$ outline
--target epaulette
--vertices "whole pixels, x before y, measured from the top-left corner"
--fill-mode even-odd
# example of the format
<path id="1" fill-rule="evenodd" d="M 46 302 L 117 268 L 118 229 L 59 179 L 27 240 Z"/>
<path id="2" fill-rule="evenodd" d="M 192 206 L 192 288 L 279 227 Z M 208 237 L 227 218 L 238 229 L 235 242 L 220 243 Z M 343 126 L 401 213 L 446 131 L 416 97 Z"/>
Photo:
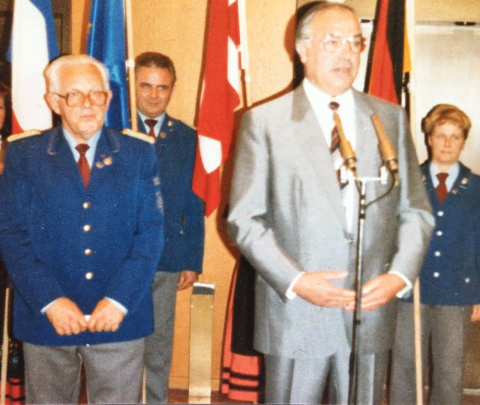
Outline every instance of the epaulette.
<path id="1" fill-rule="evenodd" d="M 155 143 L 155 139 L 151 136 L 147 135 L 137 132 L 133 131 L 129 129 L 124 129 L 120 132 L 122 132 L 122 134 L 130 136 L 144 141 L 149 143 L 153 144 Z"/>
<path id="2" fill-rule="evenodd" d="M 32 136 L 41 134 L 42 132 L 38 130 L 29 130 L 15 135 L 9 136 L 7 139 L 8 142 L 13 142 L 22 139 Z"/>

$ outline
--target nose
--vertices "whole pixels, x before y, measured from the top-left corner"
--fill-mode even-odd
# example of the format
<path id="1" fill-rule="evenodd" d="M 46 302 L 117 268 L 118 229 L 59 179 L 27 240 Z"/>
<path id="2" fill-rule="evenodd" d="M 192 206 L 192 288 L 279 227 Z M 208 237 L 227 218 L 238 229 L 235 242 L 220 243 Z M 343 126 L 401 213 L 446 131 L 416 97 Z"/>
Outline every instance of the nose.
<path id="1" fill-rule="evenodd" d="M 88 94 L 85 94 L 84 99 L 82 105 L 84 107 L 88 108 L 92 106 L 92 104 L 90 98 L 90 93 L 86 93 Z"/>
<path id="2" fill-rule="evenodd" d="M 154 86 L 152 86 L 151 91 L 150 89 L 149 95 L 151 98 L 155 98 L 158 97 L 159 90 Z"/>

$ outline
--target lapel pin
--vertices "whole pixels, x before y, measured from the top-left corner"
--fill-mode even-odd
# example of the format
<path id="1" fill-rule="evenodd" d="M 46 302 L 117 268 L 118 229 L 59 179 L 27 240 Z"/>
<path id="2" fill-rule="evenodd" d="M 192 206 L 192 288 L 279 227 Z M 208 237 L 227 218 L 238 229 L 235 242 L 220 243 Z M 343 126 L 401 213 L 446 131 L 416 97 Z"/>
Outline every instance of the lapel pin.
<path id="1" fill-rule="evenodd" d="M 165 139 L 167 136 L 165 132 L 163 131 L 160 132 L 160 137 L 163 139 Z"/>
<path id="2" fill-rule="evenodd" d="M 454 195 L 458 193 L 458 189 L 452 189 L 451 193 L 452 191 L 452 195 L 453 193 Z"/>
<path id="3" fill-rule="evenodd" d="M 100 161 L 97 161 L 96 163 L 96 167 L 100 169 L 104 167 L 104 163 Z"/>
<path id="4" fill-rule="evenodd" d="M 106 157 L 103 161 L 106 166 L 110 166 L 113 162 L 113 161 L 112 157 Z"/>
<path id="5" fill-rule="evenodd" d="M 167 124 L 169 127 L 173 126 L 173 123 L 170 119 Z"/>
<path id="6" fill-rule="evenodd" d="M 469 181 L 468 178 L 464 177 L 466 178 L 464 178 L 461 180 L 461 184 L 465 185 L 468 184 Z"/>

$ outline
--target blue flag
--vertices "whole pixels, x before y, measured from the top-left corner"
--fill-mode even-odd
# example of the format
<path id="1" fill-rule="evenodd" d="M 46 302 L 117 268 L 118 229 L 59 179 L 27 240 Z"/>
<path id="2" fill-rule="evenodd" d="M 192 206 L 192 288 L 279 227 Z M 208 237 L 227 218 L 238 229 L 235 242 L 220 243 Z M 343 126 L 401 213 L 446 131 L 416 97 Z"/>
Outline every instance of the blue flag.
<path id="1" fill-rule="evenodd" d="M 130 120 L 126 74 L 126 68 L 125 64 L 126 56 L 125 23 L 123 0 L 92 0 L 91 5 L 88 36 L 87 43 L 87 53 L 91 56 L 102 62 L 108 69 L 110 78 L 110 85 L 113 96 L 106 118 L 106 125 L 116 129 L 130 128 Z"/>

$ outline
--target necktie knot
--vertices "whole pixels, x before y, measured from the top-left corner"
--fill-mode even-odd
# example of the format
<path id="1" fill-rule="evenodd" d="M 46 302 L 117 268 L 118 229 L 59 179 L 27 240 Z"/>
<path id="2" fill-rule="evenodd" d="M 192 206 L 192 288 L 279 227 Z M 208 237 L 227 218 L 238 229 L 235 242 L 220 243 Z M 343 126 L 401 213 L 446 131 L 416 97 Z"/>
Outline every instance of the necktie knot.
<path id="1" fill-rule="evenodd" d="M 85 144 L 79 144 L 75 147 L 78 152 L 79 152 L 81 156 L 85 156 L 85 154 L 88 150 L 89 149 L 89 145 Z"/>
<path id="2" fill-rule="evenodd" d="M 337 111 L 339 107 L 339 103 L 338 103 L 335 101 L 331 101 L 328 105 L 329 108 L 334 112 L 336 112 Z"/>
<path id="3" fill-rule="evenodd" d="M 158 122 L 158 120 L 152 119 L 147 119 L 146 118 L 145 123 L 149 128 L 149 133 L 147 134 L 155 138 L 155 134 L 154 129 L 155 126 Z"/>
<path id="4" fill-rule="evenodd" d="M 436 175 L 438 179 L 440 184 L 445 184 L 447 176 L 450 174 L 441 172 Z"/>

